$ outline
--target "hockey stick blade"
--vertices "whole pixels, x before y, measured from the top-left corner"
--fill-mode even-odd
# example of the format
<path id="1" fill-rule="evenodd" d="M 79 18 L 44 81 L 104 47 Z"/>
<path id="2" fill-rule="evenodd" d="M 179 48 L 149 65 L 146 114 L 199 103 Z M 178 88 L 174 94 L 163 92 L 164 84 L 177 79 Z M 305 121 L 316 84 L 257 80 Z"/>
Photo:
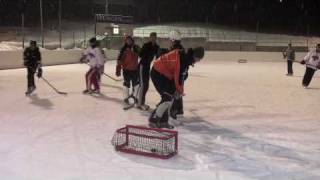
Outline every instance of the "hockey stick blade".
<path id="1" fill-rule="evenodd" d="M 123 107 L 123 111 L 124 109 L 125 111 L 130 109 L 134 107 L 135 105 L 136 104 L 131 104 L 125 107 Z"/>
<path id="2" fill-rule="evenodd" d="M 69 93 L 60 91 L 53 86 L 48 80 L 43 77 L 41 77 L 42 81 L 43 79 L 45 83 L 46 81 L 46 85 L 47 84 L 57 93 L 62 95 L 66 95 Z"/>

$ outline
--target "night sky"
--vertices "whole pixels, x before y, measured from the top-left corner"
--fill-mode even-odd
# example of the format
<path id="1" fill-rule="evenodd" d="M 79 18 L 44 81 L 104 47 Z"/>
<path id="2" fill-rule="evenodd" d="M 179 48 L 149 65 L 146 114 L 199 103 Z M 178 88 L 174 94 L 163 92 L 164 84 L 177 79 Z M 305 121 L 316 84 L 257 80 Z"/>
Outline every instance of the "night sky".
<path id="1" fill-rule="evenodd" d="M 136 23 L 148 23 L 185 22 L 194 22 L 218 24 L 255 31 L 259 26 L 259 31 L 266 32 L 275 32 L 310 35 L 315 34 L 320 35 L 320 0 L 281 0 L 250 0 L 160 0 L 120 0 L 112 2 L 117 2 L 120 4 L 111 4 L 108 11 L 113 14 L 133 15 Z M 21 21 L 21 12 L 25 12 L 26 20 L 26 26 L 37 26 L 39 23 L 39 0 L 26 0 L 26 4 L 23 6 L 23 0 L 0 0 L 0 26 L 19 26 Z M 84 0 L 62 0 L 63 8 L 63 20 L 89 20 L 93 19 L 95 13 L 104 13 L 105 9 L 104 5 L 95 3 L 102 1 Z M 58 4 L 58 0 L 43 0 L 44 8 L 44 19 L 47 24 L 57 20 Z"/>

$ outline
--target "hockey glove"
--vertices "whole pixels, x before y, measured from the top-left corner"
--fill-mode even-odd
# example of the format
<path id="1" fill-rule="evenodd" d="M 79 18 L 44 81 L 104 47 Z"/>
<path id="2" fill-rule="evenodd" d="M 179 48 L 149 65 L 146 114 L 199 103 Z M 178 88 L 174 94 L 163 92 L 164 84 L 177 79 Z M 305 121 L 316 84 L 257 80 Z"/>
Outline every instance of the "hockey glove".
<path id="1" fill-rule="evenodd" d="M 39 78 L 41 78 L 43 73 L 41 66 L 39 69 L 38 67 L 37 76 Z"/>
<path id="2" fill-rule="evenodd" d="M 117 77 L 121 76 L 121 65 L 117 65 L 116 68 L 116 75 Z"/>
<path id="3" fill-rule="evenodd" d="M 176 100 L 181 98 L 182 96 L 182 94 L 176 91 L 174 94 L 173 98 L 176 99 Z"/>
<path id="4" fill-rule="evenodd" d="M 303 60 L 299 63 L 303 65 L 306 64 L 305 60 Z"/>

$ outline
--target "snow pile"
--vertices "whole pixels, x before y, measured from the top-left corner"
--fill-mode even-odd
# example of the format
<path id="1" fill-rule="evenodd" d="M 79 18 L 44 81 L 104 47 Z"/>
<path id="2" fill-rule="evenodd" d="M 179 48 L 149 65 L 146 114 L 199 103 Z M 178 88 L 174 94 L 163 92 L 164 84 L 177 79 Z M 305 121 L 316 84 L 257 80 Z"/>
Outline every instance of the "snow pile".
<path id="1" fill-rule="evenodd" d="M 22 50 L 22 46 L 21 42 L 9 42 L 4 41 L 0 42 L 0 51 L 15 51 Z"/>

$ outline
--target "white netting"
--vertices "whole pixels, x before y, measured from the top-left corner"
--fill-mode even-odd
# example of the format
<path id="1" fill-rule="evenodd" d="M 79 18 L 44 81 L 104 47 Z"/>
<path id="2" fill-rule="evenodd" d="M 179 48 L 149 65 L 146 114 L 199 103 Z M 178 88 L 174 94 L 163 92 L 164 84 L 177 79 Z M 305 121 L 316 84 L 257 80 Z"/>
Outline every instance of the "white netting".
<path id="1" fill-rule="evenodd" d="M 115 146 L 116 150 L 123 150 L 130 151 L 147 153 L 152 154 L 156 154 L 160 156 L 169 156 L 172 154 L 177 152 L 176 141 L 177 141 L 177 137 L 175 133 L 168 132 L 159 130 L 155 130 L 147 128 L 133 127 L 128 127 L 124 128 L 118 129 L 112 139 L 112 144 Z"/>

